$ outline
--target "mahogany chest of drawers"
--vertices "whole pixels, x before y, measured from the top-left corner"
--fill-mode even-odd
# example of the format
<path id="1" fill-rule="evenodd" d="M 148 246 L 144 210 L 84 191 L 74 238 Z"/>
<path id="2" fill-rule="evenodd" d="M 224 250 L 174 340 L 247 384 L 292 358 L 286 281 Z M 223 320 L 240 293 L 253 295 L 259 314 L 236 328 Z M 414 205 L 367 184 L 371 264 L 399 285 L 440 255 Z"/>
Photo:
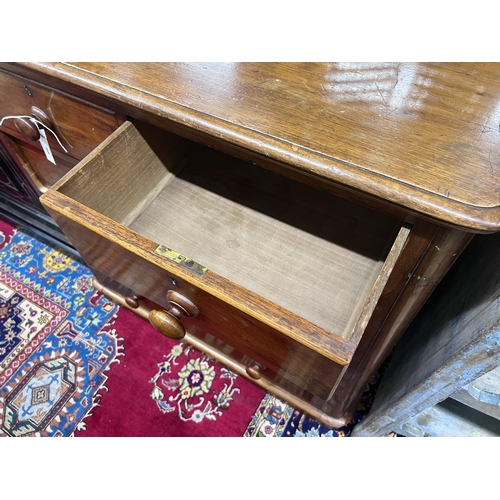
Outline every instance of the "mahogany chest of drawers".
<path id="1" fill-rule="evenodd" d="M 97 288 L 151 322 L 162 334 L 187 341 L 330 426 L 340 425 L 350 418 L 365 384 L 475 232 L 495 232 L 499 227 L 500 178 L 496 172 L 500 151 L 498 117 L 489 109 L 500 97 L 499 65 L 409 65 L 243 64 L 37 64 L 2 64 L 3 69 L 59 89 L 74 98 L 90 102 L 128 118 L 41 196 L 42 203 L 96 275 Z"/>

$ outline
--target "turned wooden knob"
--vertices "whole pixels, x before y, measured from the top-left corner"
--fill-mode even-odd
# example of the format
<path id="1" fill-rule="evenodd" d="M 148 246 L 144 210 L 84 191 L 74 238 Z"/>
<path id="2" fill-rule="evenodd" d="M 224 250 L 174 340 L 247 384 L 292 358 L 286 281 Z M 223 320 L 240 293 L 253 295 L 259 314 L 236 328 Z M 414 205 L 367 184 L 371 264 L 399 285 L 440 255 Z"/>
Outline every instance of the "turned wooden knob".
<path id="1" fill-rule="evenodd" d="M 149 320 L 154 328 L 164 335 L 170 338 L 179 340 L 185 337 L 185 331 L 184 327 L 178 318 L 167 312 L 162 310 L 151 310 L 149 314 Z"/>
<path id="2" fill-rule="evenodd" d="M 132 308 L 138 308 L 139 306 L 139 300 L 141 300 L 145 297 L 134 294 L 131 294 L 125 298 L 125 302 Z"/>
<path id="3" fill-rule="evenodd" d="M 26 139 L 30 141 L 35 142 L 40 139 L 40 133 L 36 125 L 28 118 L 21 117 L 14 120 L 14 124 L 19 133 Z M 53 125 L 52 122 L 46 113 L 36 106 L 32 106 L 30 109 L 30 116 L 36 119 L 48 128 L 53 129 Z"/>
<path id="4" fill-rule="evenodd" d="M 262 373 L 264 369 L 261 365 L 255 362 L 246 368 L 246 373 L 252 378 L 256 380 L 260 379 L 262 377 Z"/>
<path id="5" fill-rule="evenodd" d="M 27 118 L 22 117 L 20 118 L 15 118 L 14 124 L 19 133 L 26 139 L 30 141 L 35 142 L 40 139 L 40 134 L 37 126 L 33 123 Z"/>
<path id="6" fill-rule="evenodd" d="M 33 105 L 30 109 L 30 116 L 31 116 L 39 121 L 48 128 L 52 130 L 54 129 L 53 124 L 51 120 L 45 112 L 39 108 Z"/>
<path id="7" fill-rule="evenodd" d="M 161 333 L 170 338 L 180 340 L 185 336 L 185 330 L 183 325 L 180 320 L 183 316 L 190 317 L 194 317 L 199 314 L 199 310 L 196 305 L 187 298 L 178 292 L 171 290 L 167 292 L 168 308 L 165 310 L 151 310 L 149 314 L 149 322 Z"/>
<path id="8" fill-rule="evenodd" d="M 179 292 L 173 290 L 169 290 L 166 295 L 169 305 L 170 309 L 179 308 L 183 311 L 183 315 L 189 317 L 195 317 L 199 314 L 199 310 L 197 306 L 190 300 Z"/>

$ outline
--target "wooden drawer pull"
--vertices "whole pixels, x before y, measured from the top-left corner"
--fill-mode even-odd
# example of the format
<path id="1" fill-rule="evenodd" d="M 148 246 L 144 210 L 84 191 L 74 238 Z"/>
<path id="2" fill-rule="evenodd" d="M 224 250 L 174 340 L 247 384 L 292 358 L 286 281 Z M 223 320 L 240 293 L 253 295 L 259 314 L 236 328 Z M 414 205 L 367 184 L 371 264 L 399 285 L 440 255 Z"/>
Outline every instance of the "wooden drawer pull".
<path id="1" fill-rule="evenodd" d="M 255 362 L 246 368 L 246 370 L 247 374 L 252 378 L 256 380 L 260 379 L 262 377 L 262 373 L 264 369 L 261 365 Z"/>
<path id="2" fill-rule="evenodd" d="M 199 314 L 199 310 L 197 306 L 190 300 L 179 292 L 173 290 L 169 290 L 166 295 L 169 304 L 170 310 L 181 308 L 184 316 L 191 317 L 195 317 Z"/>
<path id="3" fill-rule="evenodd" d="M 14 119 L 14 124 L 19 133 L 26 139 L 30 141 L 35 142 L 40 139 L 40 133 L 36 125 L 27 118 L 23 117 L 19 117 Z M 45 112 L 38 108 L 33 105 L 30 109 L 30 116 L 36 119 L 44 125 L 50 129 L 53 129 L 53 125 L 52 122 Z"/>
<path id="4" fill-rule="evenodd" d="M 165 311 L 159 310 L 151 310 L 149 314 L 149 320 L 153 327 L 162 334 L 170 338 L 179 340 L 185 337 L 185 331 L 184 327 L 178 318 Z"/>
<path id="5" fill-rule="evenodd" d="M 35 124 L 31 122 L 28 118 L 20 117 L 22 118 L 15 118 L 14 124 L 19 133 L 26 139 L 30 141 L 35 142 L 40 139 L 40 134 L 38 129 Z"/>
<path id="6" fill-rule="evenodd" d="M 167 337 L 180 340 L 184 337 L 186 332 L 180 320 L 183 316 L 190 317 L 194 317 L 199 314 L 199 310 L 196 305 L 183 295 L 175 291 L 171 290 L 167 292 L 168 310 L 152 310 L 149 314 L 149 321 L 158 331 Z"/>
<path id="7" fill-rule="evenodd" d="M 135 309 L 139 307 L 139 300 L 141 300 L 145 297 L 143 297 L 135 294 L 131 294 L 125 298 L 125 302 L 126 302 L 128 306 Z"/>
<path id="8" fill-rule="evenodd" d="M 53 130 L 54 128 L 53 124 L 51 120 L 45 112 L 39 108 L 33 105 L 30 109 L 30 114 L 31 116 L 39 121 L 48 128 Z"/>

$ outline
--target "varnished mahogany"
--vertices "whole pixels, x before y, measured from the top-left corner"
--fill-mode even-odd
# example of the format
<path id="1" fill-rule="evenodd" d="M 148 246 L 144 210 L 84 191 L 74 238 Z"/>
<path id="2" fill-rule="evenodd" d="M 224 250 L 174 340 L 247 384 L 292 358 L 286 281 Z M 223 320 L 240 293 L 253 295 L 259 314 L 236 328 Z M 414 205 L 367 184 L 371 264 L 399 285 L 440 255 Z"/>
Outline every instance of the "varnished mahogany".
<path id="1" fill-rule="evenodd" d="M 224 346 L 233 344 L 254 359 L 244 362 L 249 369 L 237 368 L 265 387 L 285 396 L 332 426 L 350 417 L 363 387 L 475 232 L 494 232 L 500 229 L 500 64 L 376 63 L 199 63 L 1 63 L 0 67 L 90 102 L 224 152 L 398 219 L 409 230 L 383 286 L 369 296 L 353 334 L 348 339 L 330 339 L 328 346 L 313 328 L 308 341 L 302 343 L 301 329 L 308 324 L 250 292 L 233 286 L 213 273 L 204 282 L 177 268 L 177 279 L 214 308 L 214 315 L 186 321 L 190 332 L 213 331 L 227 312 L 225 304 L 236 305 L 229 319 L 243 325 L 248 321 L 256 328 L 261 345 L 222 328 Z M 164 270 L 164 283 L 170 276 L 167 265 L 148 254 L 150 244 L 51 190 L 43 198 L 69 237 L 90 257 L 92 268 L 131 286 L 132 292 L 149 297 L 165 308 L 164 289 L 154 281 L 157 265 Z M 104 235 L 110 235 L 105 259 L 100 257 Z M 127 196 L 127 183 L 120 179 L 118 191 Z M 213 339 L 210 349 L 224 349 Z M 326 352 L 334 363 L 321 361 Z M 290 324 L 278 326 L 286 317 Z M 265 368 L 257 370 L 253 363 Z"/>

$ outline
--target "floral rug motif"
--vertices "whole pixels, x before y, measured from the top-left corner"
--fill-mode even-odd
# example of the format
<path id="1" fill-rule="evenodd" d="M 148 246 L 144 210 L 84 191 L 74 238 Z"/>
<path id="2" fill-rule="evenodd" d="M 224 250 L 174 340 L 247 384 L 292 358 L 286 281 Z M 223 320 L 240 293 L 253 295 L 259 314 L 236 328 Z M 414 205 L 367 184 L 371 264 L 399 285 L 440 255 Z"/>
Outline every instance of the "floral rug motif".
<path id="1" fill-rule="evenodd" d="M 190 346 L 163 336 L 149 324 L 123 307 L 114 320 L 113 328 L 124 338 L 124 358 L 110 370 L 107 385 L 108 391 L 94 410 L 91 418 L 87 419 L 85 428 L 74 437 L 118 436 L 127 437 L 241 437 L 253 415 L 265 395 L 264 390 L 229 370 L 214 360 Z"/>
<path id="2" fill-rule="evenodd" d="M 163 413 L 176 412 L 179 418 L 184 422 L 191 421 L 198 423 L 205 419 L 214 421 L 223 415 L 234 399 L 235 394 L 240 393 L 240 389 L 237 385 L 238 376 L 220 365 L 207 356 L 196 352 L 193 348 L 180 343 L 173 347 L 169 354 L 165 356 L 166 360 L 158 365 L 158 373 L 149 381 L 155 385 L 150 395 Z"/>
<path id="3" fill-rule="evenodd" d="M 105 373 L 120 354 L 121 346 L 115 331 L 107 326 L 118 310 L 117 306 L 98 293 L 90 285 L 91 273 L 74 255 L 70 255 L 58 248 L 52 248 L 0 219 L 0 436 L 71 436 L 98 401 L 106 379 Z"/>

